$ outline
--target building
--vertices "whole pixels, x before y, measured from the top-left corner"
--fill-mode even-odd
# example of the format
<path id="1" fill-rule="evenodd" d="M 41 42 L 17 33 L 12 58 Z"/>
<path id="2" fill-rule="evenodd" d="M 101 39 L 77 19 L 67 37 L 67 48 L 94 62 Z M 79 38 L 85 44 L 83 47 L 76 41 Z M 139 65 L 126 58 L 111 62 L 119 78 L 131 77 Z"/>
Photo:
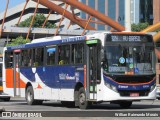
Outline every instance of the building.
<path id="1" fill-rule="evenodd" d="M 153 22 L 154 24 L 158 22 L 160 22 L 160 0 L 153 0 L 153 7 L 154 5 L 153 9 L 153 13 L 155 14 L 153 14 L 154 18 Z"/>
<path id="2" fill-rule="evenodd" d="M 26 2 L 22 3 L 10 9 L 8 9 L 6 17 L 4 26 L 7 27 L 11 26 L 15 26 L 16 25 L 18 21 L 25 4 L 25 3 Z M 33 15 L 36 5 L 36 3 L 30 0 L 29 3 L 28 3 L 23 15 L 21 21 L 23 21 L 28 18 L 32 15 Z M 58 25 L 58 20 L 59 22 L 62 16 L 58 14 L 53 11 L 48 20 L 49 22 L 54 23 L 57 25 Z M 37 13 L 41 14 L 42 13 L 47 17 L 48 14 L 50 10 L 47 8 L 39 4 L 37 11 Z M 71 22 L 68 19 L 64 19 L 60 27 L 64 28 L 68 26 L 65 24 Z M 60 6 L 66 7 L 63 5 L 65 5 L 64 3 L 56 1 L 54 1 L 54 3 Z M 0 14 L 0 22 L 1 24 L 3 19 L 4 13 L 5 12 L 3 12 L 1 13 Z M 72 28 L 70 29 L 76 29 L 80 27 L 78 25 L 74 25 L 70 27 Z M 79 11 L 80 10 L 75 10 L 75 14 L 78 15 Z M 70 10 L 70 6 L 66 9 L 69 10 Z"/>
<path id="3" fill-rule="evenodd" d="M 135 24 L 139 23 L 148 22 L 151 26 L 153 23 L 153 22 L 155 15 L 153 15 L 153 7 L 154 9 L 153 1 L 156 1 L 154 0 L 131 0 L 131 23 L 137 23 Z M 159 12 L 160 14 L 160 11 Z"/>
<path id="4" fill-rule="evenodd" d="M 160 20 L 160 1 L 158 0 L 131 0 L 131 24 L 135 23 L 137 24 L 143 22 L 149 22 L 147 23 L 152 24 L 154 23 L 159 20 Z M 82 0 L 80 1 L 91 7 L 101 12 L 107 16 L 108 16 L 114 20 L 118 22 L 124 26 L 125 26 L 125 0 Z M 110 27 L 104 27 L 104 25 L 99 25 L 91 24 L 96 27 L 95 28 L 99 30 L 110 29 Z M 82 12 L 80 16 L 85 19 L 89 18 L 88 17 L 88 15 Z M 153 7 L 154 8 L 154 12 L 153 9 Z M 153 12 L 155 13 L 154 15 Z M 153 22 L 154 20 L 155 22 Z"/>
<path id="5" fill-rule="evenodd" d="M 7 14 L 5 20 L 4 28 L 8 28 L 6 29 L 11 30 L 14 28 L 10 28 L 17 25 L 15 24 L 17 24 L 20 17 L 22 11 L 25 5 L 25 1 L 24 3 L 22 3 L 14 7 L 7 10 Z M 23 15 L 21 21 L 23 21 L 33 15 L 36 5 L 38 4 L 30 0 L 29 3 L 28 3 Z M 53 11 L 48 20 L 49 22 L 54 23 L 58 26 L 58 22 L 59 22 L 62 16 L 58 14 Z M 42 13 L 47 17 L 50 10 L 47 8 L 39 4 L 37 11 L 37 13 L 41 14 Z M 0 55 L 2 52 L 3 48 L 5 45 L 6 41 L 10 41 L 10 37 L 9 39 L 8 36 L 10 36 L 10 34 L 8 34 L 7 37 L 4 38 L 5 37 L 1 38 L 0 39 Z M 67 27 L 66 24 L 69 24 L 70 21 L 69 20 L 65 18 L 61 24 L 60 28 L 65 28 Z M 4 14 L 4 13 L 3 11 L 1 14 L 0 12 L 0 28 L 3 20 Z M 65 5 L 64 3 L 56 1 L 54 1 L 54 3 L 60 6 L 66 7 L 63 5 Z M 79 29 L 79 26 L 77 25 L 73 25 L 69 28 L 72 29 Z M 79 10 L 75 10 L 75 14 L 78 15 L 79 11 L 78 13 Z M 68 10 L 70 10 L 70 6 L 69 5 Z M 26 35 L 20 34 L 21 35 L 25 36 Z M 20 32 L 22 32 L 21 30 Z"/>
<path id="6" fill-rule="evenodd" d="M 107 16 L 108 16 L 112 19 L 118 22 L 124 26 L 125 10 L 125 0 L 79 0 L 83 3 L 106 15 Z M 110 27 L 108 26 L 93 24 L 94 23 L 90 24 L 95 27 L 98 30 L 110 30 Z M 81 18 L 86 19 L 89 17 L 86 13 L 82 12 L 80 14 Z M 92 19 L 96 21 L 98 20 Z"/>
<path id="7" fill-rule="evenodd" d="M 79 0 L 83 3 L 97 10 L 102 13 L 103 13 L 107 16 L 111 17 L 114 20 L 118 22 L 123 25 L 124 25 L 124 1 L 126 0 Z M 6 18 L 4 27 L 5 26 L 13 26 L 17 24 L 19 17 L 23 8 L 25 4 L 25 2 L 23 3 L 18 5 L 13 8 L 9 9 L 7 13 L 7 17 Z M 21 21 L 23 21 L 30 16 L 33 15 L 34 10 L 36 5 L 36 3 L 32 1 L 30 1 L 27 6 Z M 58 24 L 59 19 L 60 20 L 61 17 L 62 16 L 55 13 L 52 13 L 49 19 L 50 22 Z M 46 17 L 50 10 L 40 4 L 37 11 L 37 13 L 44 13 Z M 99 25 L 91 23 L 90 24 L 98 30 L 110 30 L 110 28 L 109 26 Z M 81 11 L 76 9 L 75 11 L 76 15 L 82 17 L 80 18 L 87 19 L 88 17 L 89 16 L 85 13 Z M 65 19 L 62 23 L 61 28 L 65 28 L 67 24 L 65 23 L 69 23 L 69 20 Z M 64 7 L 65 4 L 61 2 L 54 1 L 56 4 Z M 72 25 L 70 29 L 80 29 L 80 27 L 76 25 Z M 0 13 L 0 23 L 2 23 L 2 20 L 4 13 Z M 70 7 L 68 9 L 70 12 Z M 56 18 L 55 16 L 56 14 Z M 93 20 L 95 20 L 94 18 Z"/>

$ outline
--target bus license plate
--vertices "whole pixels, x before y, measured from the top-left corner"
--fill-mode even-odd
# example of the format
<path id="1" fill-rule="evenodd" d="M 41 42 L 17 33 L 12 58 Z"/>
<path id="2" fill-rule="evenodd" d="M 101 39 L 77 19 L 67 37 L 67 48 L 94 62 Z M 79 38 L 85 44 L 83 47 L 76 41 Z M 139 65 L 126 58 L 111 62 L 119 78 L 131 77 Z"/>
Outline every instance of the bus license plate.
<path id="1" fill-rule="evenodd" d="M 138 97 L 139 95 L 139 93 L 130 93 L 130 97 Z"/>

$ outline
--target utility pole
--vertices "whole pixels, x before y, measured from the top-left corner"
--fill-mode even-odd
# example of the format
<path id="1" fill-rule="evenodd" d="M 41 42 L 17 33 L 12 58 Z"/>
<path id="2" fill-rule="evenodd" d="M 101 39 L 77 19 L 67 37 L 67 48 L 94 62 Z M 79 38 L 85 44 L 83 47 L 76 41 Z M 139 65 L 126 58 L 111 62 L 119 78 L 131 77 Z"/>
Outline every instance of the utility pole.
<path id="1" fill-rule="evenodd" d="M 131 31 L 131 0 L 125 0 L 125 31 Z"/>

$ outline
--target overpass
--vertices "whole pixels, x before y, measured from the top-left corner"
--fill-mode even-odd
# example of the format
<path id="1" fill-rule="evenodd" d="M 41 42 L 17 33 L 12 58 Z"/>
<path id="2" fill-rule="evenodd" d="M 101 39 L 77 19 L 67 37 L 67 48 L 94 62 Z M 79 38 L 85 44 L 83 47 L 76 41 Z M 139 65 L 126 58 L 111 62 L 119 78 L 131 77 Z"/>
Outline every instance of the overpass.
<path id="1" fill-rule="evenodd" d="M 65 17 L 66 18 L 71 21 L 70 22 L 69 26 L 73 23 L 78 25 L 82 28 L 84 29 L 81 34 L 82 35 L 84 35 L 86 30 L 96 30 L 94 27 L 89 24 L 89 23 L 93 22 L 97 24 L 109 25 L 110 26 L 115 30 L 120 31 L 124 31 L 125 29 L 122 25 L 96 10 L 82 3 L 77 0 L 71 1 L 67 0 L 67 2 L 65 1 L 57 0 L 64 3 L 65 4 L 65 8 L 64 8 L 61 6 L 59 6 L 53 2 L 52 2 L 49 0 L 33 0 L 36 4 L 33 17 L 27 32 L 27 29 L 27 28 L 20 29 L 22 28 L 4 28 L 4 26 L 6 15 L 8 8 L 9 0 L 7 0 L 7 2 L 3 20 L 2 23 L 0 34 L 0 36 L 4 37 L 8 36 L 7 37 L 11 36 L 13 37 L 19 34 L 23 36 L 26 35 L 27 37 L 25 38 L 30 38 L 34 35 L 36 39 L 36 36 L 41 37 L 53 35 L 63 34 L 63 32 L 59 33 L 61 30 L 60 26 Z M 53 11 L 61 15 L 61 19 L 60 20 L 57 28 L 53 30 L 40 29 L 32 28 L 32 27 L 36 13 L 37 13 L 37 9 L 39 5 L 42 5 L 50 9 L 50 11 Z M 76 15 L 75 12 L 74 8 L 76 8 L 88 14 L 89 16 L 88 20 L 86 20 L 79 18 L 80 17 Z M 26 0 L 26 4 L 25 4 L 18 21 L 17 26 L 19 23 L 24 13 L 26 7 L 30 0 Z M 72 7 L 71 8 L 71 11 L 68 11 L 68 6 Z M 70 35 L 74 34 L 70 32 L 67 32 L 67 34 L 71 33 Z M 93 17 L 94 19 L 95 17 L 96 21 L 92 20 Z M 48 18 L 47 16 L 47 18 L 45 22 L 44 20 L 44 25 Z M 39 32 L 36 31 L 40 30 L 39 31 Z M 80 34 L 79 32 L 78 34 Z M 26 34 L 27 33 L 27 36 Z"/>
<path id="2" fill-rule="evenodd" d="M 24 38 L 26 37 L 28 33 L 28 29 L 29 29 L 28 27 L 22 28 L 24 27 L 4 27 L 2 30 L 2 34 L 0 39 L 0 43 L 3 42 L 7 42 L 18 37 L 18 36 L 22 36 Z M 48 37 L 54 36 L 54 34 L 57 30 L 57 29 L 40 28 L 39 28 L 32 28 L 30 32 L 29 37 L 31 40 L 34 39 Z M 65 29 L 63 28 L 58 30 L 58 34 L 56 35 L 61 36 L 81 36 L 84 31 L 83 29 L 81 30 L 73 30 Z M 88 34 L 100 32 L 104 32 L 105 31 L 90 30 L 86 30 L 84 34 Z"/>
<path id="3" fill-rule="evenodd" d="M 2 30 L 2 34 L 1 38 L 15 38 L 19 36 L 23 36 L 24 38 L 26 37 L 28 33 L 28 29 L 29 29 L 28 27 L 24 28 L 25 27 L 4 27 Z M 29 37 L 31 39 L 36 38 L 49 37 L 54 35 L 53 33 L 57 32 L 56 31 L 56 29 L 39 28 L 31 28 L 30 34 Z M 63 29 L 59 29 L 58 32 L 58 34 L 56 35 L 69 36 L 82 35 L 80 34 L 84 31 L 82 30 L 71 30 Z"/>

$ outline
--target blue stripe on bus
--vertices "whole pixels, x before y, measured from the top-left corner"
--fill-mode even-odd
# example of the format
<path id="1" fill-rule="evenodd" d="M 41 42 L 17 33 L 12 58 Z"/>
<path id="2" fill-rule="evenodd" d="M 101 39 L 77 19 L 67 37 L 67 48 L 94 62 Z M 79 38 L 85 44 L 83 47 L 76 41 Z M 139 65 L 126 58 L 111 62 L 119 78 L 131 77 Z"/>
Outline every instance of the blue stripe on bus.
<path id="1" fill-rule="evenodd" d="M 118 91 L 119 90 L 148 90 L 152 87 L 151 86 L 155 84 L 155 81 L 152 81 L 152 82 L 148 84 L 143 84 L 139 85 L 135 84 L 137 85 L 130 85 L 123 83 L 125 84 L 119 84 L 110 79 L 104 75 L 103 77 L 105 82 L 110 84 L 116 87 Z"/>
<path id="2" fill-rule="evenodd" d="M 34 73 L 33 73 L 31 68 L 21 68 L 20 71 L 21 75 L 22 73 L 23 75 L 24 76 L 28 79 L 33 82 L 34 80 L 35 82 L 35 77 Z"/>
<path id="3" fill-rule="evenodd" d="M 77 82 L 81 82 L 83 85 L 84 79 L 84 71 L 78 71 L 75 69 L 80 68 L 84 67 L 82 66 L 84 65 L 79 66 L 81 65 L 74 67 L 76 66 L 65 65 L 67 66 L 62 65 L 64 66 L 53 66 L 37 67 L 35 73 L 32 72 L 32 68 L 20 68 L 20 72 L 29 80 L 33 82 L 35 81 L 35 74 L 37 74 L 41 81 L 42 82 L 47 86 L 51 88 L 74 88 Z"/>

